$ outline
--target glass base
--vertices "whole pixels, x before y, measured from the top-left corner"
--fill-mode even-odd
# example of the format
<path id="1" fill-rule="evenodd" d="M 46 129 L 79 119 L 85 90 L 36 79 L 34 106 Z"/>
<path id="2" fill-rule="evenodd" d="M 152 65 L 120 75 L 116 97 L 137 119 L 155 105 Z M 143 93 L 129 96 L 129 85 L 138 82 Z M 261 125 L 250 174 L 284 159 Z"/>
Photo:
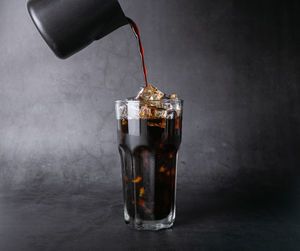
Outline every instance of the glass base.
<path id="1" fill-rule="evenodd" d="M 173 226 L 175 218 L 173 213 L 170 213 L 169 216 L 163 219 L 159 220 L 143 220 L 135 218 L 135 219 L 130 218 L 125 216 L 125 221 L 128 226 L 133 229 L 140 230 L 158 231 L 159 230 L 170 228 Z"/>
<path id="2" fill-rule="evenodd" d="M 144 221 L 139 223 L 129 222 L 130 223 L 125 222 L 130 226 L 128 227 L 138 230 L 143 230 L 156 231 L 164 229 L 171 228 L 172 227 L 174 223 L 164 223 L 161 221 Z"/>

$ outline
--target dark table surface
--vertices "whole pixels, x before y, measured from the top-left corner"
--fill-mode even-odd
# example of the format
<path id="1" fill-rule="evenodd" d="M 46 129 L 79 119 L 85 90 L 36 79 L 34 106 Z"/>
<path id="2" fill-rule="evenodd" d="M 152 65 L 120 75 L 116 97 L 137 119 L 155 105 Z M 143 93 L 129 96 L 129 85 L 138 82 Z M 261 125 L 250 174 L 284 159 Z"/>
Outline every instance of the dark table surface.
<path id="1" fill-rule="evenodd" d="M 121 189 L 108 185 L 74 191 L 61 191 L 57 189 L 36 189 L 3 193 L 0 198 L 0 250 L 142 250 L 300 250 L 300 228 L 299 197 L 295 187 L 290 193 L 263 191 L 260 196 L 238 191 L 221 191 L 211 194 L 202 194 L 195 184 L 185 185 L 181 184 L 178 188 L 177 218 L 173 228 L 156 232 L 142 232 L 129 229 L 123 221 Z"/>

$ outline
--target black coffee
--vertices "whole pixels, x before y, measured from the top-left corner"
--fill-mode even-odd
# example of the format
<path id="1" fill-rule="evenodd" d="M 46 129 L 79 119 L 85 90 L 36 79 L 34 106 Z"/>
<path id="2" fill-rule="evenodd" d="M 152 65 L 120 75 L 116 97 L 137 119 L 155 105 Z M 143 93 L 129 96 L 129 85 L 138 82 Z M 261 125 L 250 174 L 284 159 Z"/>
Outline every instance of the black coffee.
<path id="1" fill-rule="evenodd" d="M 118 133 L 119 149 L 122 165 L 123 188 L 125 205 L 125 221 L 129 224 L 129 219 L 152 220 L 160 220 L 171 216 L 169 215 L 174 213 L 175 199 L 175 194 L 177 154 L 181 141 L 182 116 L 171 119 L 118 119 Z"/>

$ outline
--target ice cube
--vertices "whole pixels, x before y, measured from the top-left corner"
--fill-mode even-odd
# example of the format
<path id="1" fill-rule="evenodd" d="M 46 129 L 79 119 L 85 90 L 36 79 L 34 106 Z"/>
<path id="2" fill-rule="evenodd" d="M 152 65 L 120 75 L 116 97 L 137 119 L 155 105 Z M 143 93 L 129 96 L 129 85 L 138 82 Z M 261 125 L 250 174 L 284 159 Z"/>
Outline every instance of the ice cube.
<path id="1" fill-rule="evenodd" d="M 165 94 L 163 98 L 166 99 L 178 99 L 178 95 L 176 94 L 170 94 L 172 95 Z"/>
<path id="2" fill-rule="evenodd" d="M 148 86 L 142 89 L 138 94 L 136 98 L 144 101 L 149 101 L 160 100 L 164 97 L 164 93 L 160 91 L 156 88 L 154 86 L 148 85 Z"/>
<path id="3" fill-rule="evenodd" d="M 145 104 L 140 107 L 140 113 L 139 117 L 143 119 L 149 119 L 162 118 L 166 118 L 167 116 L 167 111 L 165 109 L 155 106 L 153 104 L 149 105 L 150 104 Z"/>
<path id="4" fill-rule="evenodd" d="M 138 119 L 139 117 L 140 110 L 139 103 L 135 102 L 128 102 L 127 109 L 127 113 L 128 119 Z"/>
<path id="5" fill-rule="evenodd" d="M 150 107 L 147 106 L 149 105 L 144 105 L 140 107 L 140 112 L 139 117 L 142 119 L 146 119 L 151 117 L 152 115 L 152 111 Z"/>
<path id="6" fill-rule="evenodd" d="M 149 85 L 144 88 L 141 88 L 138 94 L 134 99 L 140 101 L 133 105 L 133 107 L 128 107 L 128 114 L 134 114 L 134 118 L 138 114 L 139 119 L 172 119 L 176 117 L 176 114 L 181 114 L 181 105 L 177 103 L 178 98 L 177 94 L 167 95 L 162 92 L 152 85 Z M 152 126 L 158 126 L 164 129 L 164 123 L 158 125 L 149 125 Z"/>
<path id="7" fill-rule="evenodd" d="M 118 119 L 123 119 L 127 117 L 127 108 L 126 104 L 122 103 L 117 106 L 116 107 L 116 114 Z"/>
<path id="8" fill-rule="evenodd" d="M 159 127 L 164 129 L 166 126 L 166 119 L 162 118 L 164 119 L 162 119 L 158 122 L 154 122 L 150 121 L 146 124 L 148 124 L 148 126 L 153 127 Z"/>
<path id="9" fill-rule="evenodd" d="M 162 108 L 154 108 L 152 114 L 154 118 L 167 118 L 167 110 Z"/>
<path id="10" fill-rule="evenodd" d="M 177 114 L 177 116 L 180 116 L 182 113 L 182 107 L 181 103 L 176 102 L 173 106 L 173 107 Z"/>
<path id="11" fill-rule="evenodd" d="M 168 110 L 167 113 L 166 117 L 169 119 L 174 119 L 176 116 L 176 111 L 172 110 Z"/>

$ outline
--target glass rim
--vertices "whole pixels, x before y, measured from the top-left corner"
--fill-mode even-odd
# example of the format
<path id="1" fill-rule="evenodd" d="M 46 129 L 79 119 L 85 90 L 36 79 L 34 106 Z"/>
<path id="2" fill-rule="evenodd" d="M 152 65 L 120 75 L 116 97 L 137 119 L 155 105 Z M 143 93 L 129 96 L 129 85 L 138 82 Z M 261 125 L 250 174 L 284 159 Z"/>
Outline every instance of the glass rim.
<path id="1" fill-rule="evenodd" d="M 127 99 L 123 100 L 120 99 L 115 101 L 116 104 L 121 103 L 150 103 L 150 104 L 153 103 L 161 102 L 164 103 L 169 103 L 173 102 L 178 103 L 182 103 L 183 105 L 184 101 L 183 99 L 176 98 L 174 99 L 169 99 L 153 100 L 146 100 L 148 101 L 140 100 L 131 100 Z"/>

